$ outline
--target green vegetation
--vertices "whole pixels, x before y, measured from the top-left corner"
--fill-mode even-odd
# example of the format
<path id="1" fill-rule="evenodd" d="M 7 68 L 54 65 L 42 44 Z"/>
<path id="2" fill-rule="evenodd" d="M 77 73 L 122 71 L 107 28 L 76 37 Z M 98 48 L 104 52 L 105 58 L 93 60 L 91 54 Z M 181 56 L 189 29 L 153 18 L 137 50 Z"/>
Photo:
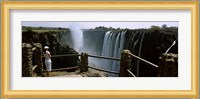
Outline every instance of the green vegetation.
<path id="1" fill-rule="evenodd" d="M 51 27 L 36 27 L 26 26 L 22 26 L 22 32 L 30 31 L 40 33 L 49 32 L 53 31 L 56 32 L 69 31 L 69 29 L 65 28 L 57 27 L 59 28 Z"/>

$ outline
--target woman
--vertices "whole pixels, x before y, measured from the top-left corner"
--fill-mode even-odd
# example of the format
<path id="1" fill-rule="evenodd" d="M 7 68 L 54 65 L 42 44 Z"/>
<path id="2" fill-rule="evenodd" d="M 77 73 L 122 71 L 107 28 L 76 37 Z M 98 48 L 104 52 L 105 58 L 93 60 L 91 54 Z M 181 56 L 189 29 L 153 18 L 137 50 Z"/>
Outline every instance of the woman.
<path id="1" fill-rule="evenodd" d="M 45 62 L 47 73 L 48 78 L 50 76 L 51 66 L 51 55 L 49 51 L 48 52 L 49 47 L 47 46 L 44 47 L 44 52 Z"/>

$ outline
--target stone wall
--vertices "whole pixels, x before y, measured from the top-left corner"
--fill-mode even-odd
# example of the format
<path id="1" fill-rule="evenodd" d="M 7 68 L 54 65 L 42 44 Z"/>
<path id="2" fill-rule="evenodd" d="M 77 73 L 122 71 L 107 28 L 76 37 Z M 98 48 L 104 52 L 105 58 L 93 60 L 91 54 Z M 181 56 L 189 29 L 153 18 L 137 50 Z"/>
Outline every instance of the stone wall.
<path id="1" fill-rule="evenodd" d="M 42 76 L 43 63 L 42 60 L 42 45 L 39 43 L 32 43 L 34 44 L 26 43 L 22 43 L 22 77 L 27 77 L 38 76 Z"/>
<path id="2" fill-rule="evenodd" d="M 161 77 L 178 77 L 178 54 L 168 53 L 166 54 L 162 54 L 162 57 L 161 55 L 159 65 L 158 72 L 158 76 Z"/>
<path id="3" fill-rule="evenodd" d="M 32 62 L 32 58 L 33 54 L 32 49 L 32 45 L 31 44 L 23 43 L 22 44 L 22 77 L 28 77 L 32 76 L 33 72 L 32 74 L 32 66 L 33 68 Z"/>
<path id="4" fill-rule="evenodd" d="M 66 31 L 57 31 L 41 32 L 41 33 L 34 31 L 23 31 L 22 34 L 22 42 L 24 43 L 28 43 L 34 46 L 34 43 L 40 43 L 42 46 L 43 49 L 45 45 L 49 47 L 49 50 L 52 56 L 55 55 L 75 54 L 78 54 L 78 52 L 74 50 L 74 49 L 70 47 L 71 42 L 70 37 L 70 33 L 67 29 Z M 61 57 L 52 57 L 52 69 L 65 68 L 70 67 L 74 67 L 78 65 L 79 61 L 79 60 L 78 56 L 73 56 L 71 57 L 65 56 Z M 66 70 L 69 71 L 75 71 L 75 69 L 73 70 Z M 45 65 L 44 68 L 45 70 Z"/>

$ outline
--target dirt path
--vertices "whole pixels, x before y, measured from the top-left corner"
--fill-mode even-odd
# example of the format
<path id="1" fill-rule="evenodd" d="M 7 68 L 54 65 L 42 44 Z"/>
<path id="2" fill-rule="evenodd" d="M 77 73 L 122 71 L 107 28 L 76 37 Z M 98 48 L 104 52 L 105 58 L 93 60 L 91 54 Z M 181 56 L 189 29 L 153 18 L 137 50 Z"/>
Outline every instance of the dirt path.
<path id="1" fill-rule="evenodd" d="M 74 72 L 51 72 L 50 77 L 107 77 L 107 74 L 105 72 L 101 72 L 93 69 L 90 69 L 86 72 L 80 73 L 80 71 L 78 70 Z"/>
<path id="2" fill-rule="evenodd" d="M 80 75 L 72 74 L 74 75 L 67 75 L 55 76 L 53 77 L 84 77 Z"/>

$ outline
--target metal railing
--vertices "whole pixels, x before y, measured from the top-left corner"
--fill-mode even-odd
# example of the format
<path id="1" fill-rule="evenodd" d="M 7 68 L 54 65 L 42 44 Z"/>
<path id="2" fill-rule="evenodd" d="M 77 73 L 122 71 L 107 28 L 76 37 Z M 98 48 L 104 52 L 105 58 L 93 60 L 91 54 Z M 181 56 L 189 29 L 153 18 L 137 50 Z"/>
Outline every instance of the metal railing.
<path id="1" fill-rule="evenodd" d="M 81 56 L 81 54 L 65 54 L 63 55 L 53 55 L 50 57 L 54 58 L 59 57 L 63 57 L 68 56 L 66 57 L 77 56 Z M 53 69 L 50 71 L 60 71 L 67 70 L 80 68 L 77 66 L 73 67 L 71 67 L 63 68 Z M 43 72 L 47 72 L 47 70 L 43 70 Z"/>
<path id="2" fill-rule="evenodd" d="M 77 66 L 73 67 L 71 67 L 63 68 L 53 69 L 50 71 L 58 71 L 67 70 L 80 68 Z M 43 72 L 47 72 L 47 70 L 43 70 Z"/>
<path id="3" fill-rule="evenodd" d="M 109 73 L 118 74 L 119 74 L 119 72 L 111 71 L 106 70 L 95 67 L 91 66 L 87 66 L 90 68 L 101 71 Z"/>
<path id="4" fill-rule="evenodd" d="M 71 56 L 82 56 L 79 54 L 65 54 L 63 55 L 53 55 L 50 57 L 58 57 Z"/>
<path id="5" fill-rule="evenodd" d="M 120 61 L 122 60 L 118 58 L 108 57 L 103 56 L 91 55 L 87 55 L 90 57 L 99 58 L 103 59 L 107 59 L 112 60 Z"/>
<path id="6" fill-rule="evenodd" d="M 153 66 L 157 68 L 160 67 L 148 61 L 137 56 L 131 53 L 127 53 L 130 55 L 134 58 L 148 65 L 149 65 Z"/>
<path id="7" fill-rule="evenodd" d="M 123 60 L 119 58 L 109 57 L 102 56 L 92 55 L 85 53 L 85 54 L 83 53 L 81 54 L 72 54 L 58 55 L 52 55 L 52 57 L 57 57 L 72 56 L 78 56 L 87 55 L 85 56 L 90 57 L 104 59 L 119 61 L 121 62 Z M 147 64 L 148 65 L 153 66 L 157 68 L 160 67 L 148 61 L 133 54 L 129 52 L 130 53 L 125 53 L 128 55 L 129 55 L 135 59 L 136 59 L 142 62 L 143 63 Z M 86 65 L 88 66 L 86 67 L 93 69 L 105 72 L 116 74 L 120 74 L 119 72 L 106 70 L 91 66 Z M 77 66 L 75 67 L 61 68 L 57 69 L 53 69 L 52 71 L 56 71 L 63 70 L 71 69 L 80 68 Z M 135 73 L 132 73 L 130 69 L 127 68 L 126 70 L 127 74 L 128 72 L 130 76 L 135 77 L 137 77 L 133 74 Z M 86 60 L 88 61 L 87 58 Z M 47 70 L 42 70 L 45 71 Z M 87 61 L 86 63 L 88 63 Z"/>
<path id="8" fill-rule="evenodd" d="M 128 68 L 127 71 L 132 77 L 136 77 Z"/>
<path id="9" fill-rule="evenodd" d="M 98 58 L 103 59 L 113 60 L 117 61 L 121 61 L 121 59 L 119 58 L 110 57 L 102 56 L 92 55 L 88 54 L 88 57 Z M 106 70 L 105 69 L 101 69 L 96 67 L 91 66 L 87 66 L 90 68 L 101 71 L 114 74 L 119 74 L 119 72 Z"/>

